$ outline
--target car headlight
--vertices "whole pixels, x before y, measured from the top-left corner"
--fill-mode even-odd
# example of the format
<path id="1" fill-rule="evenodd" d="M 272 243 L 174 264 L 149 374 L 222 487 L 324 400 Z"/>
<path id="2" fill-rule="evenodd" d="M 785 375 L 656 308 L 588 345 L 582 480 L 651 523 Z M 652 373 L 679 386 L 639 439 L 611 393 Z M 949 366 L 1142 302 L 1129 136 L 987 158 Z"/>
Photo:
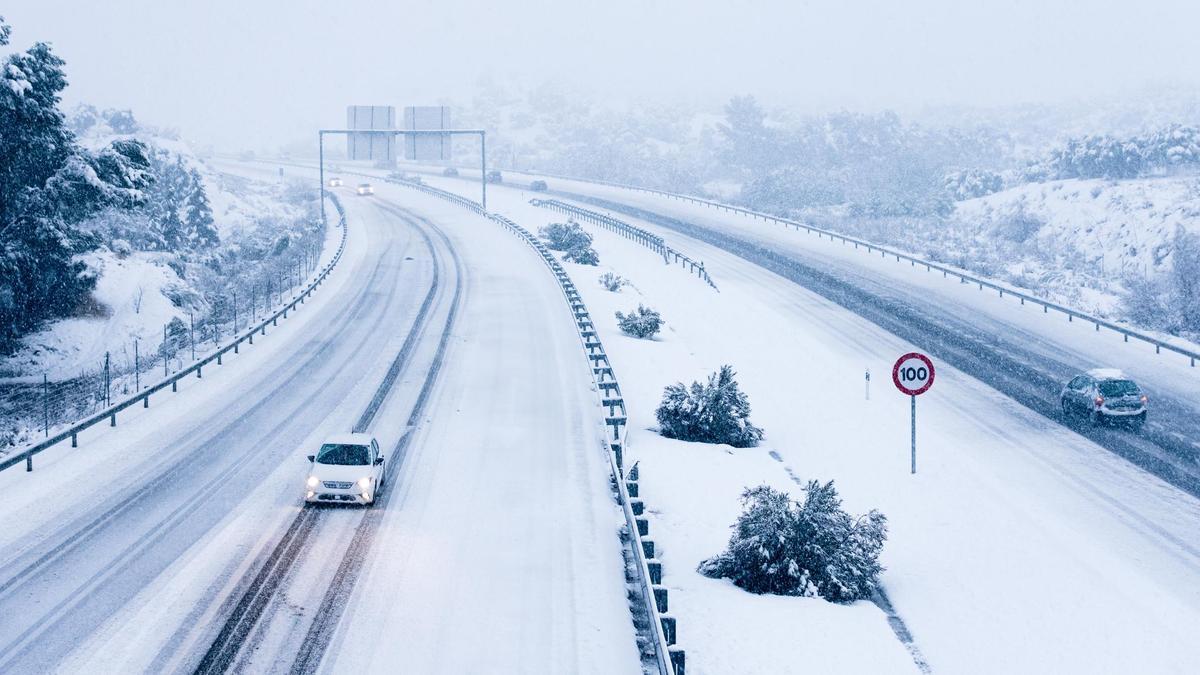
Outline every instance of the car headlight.
<path id="1" fill-rule="evenodd" d="M 372 484 L 373 480 L 371 477 L 363 477 L 358 481 L 358 485 L 364 490 L 366 490 L 370 488 Z"/>
<path id="2" fill-rule="evenodd" d="M 306 484 L 309 488 L 316 488 L 320 482 L 318 478 L 314 475 L 310 475 L 307 479 Z"/>

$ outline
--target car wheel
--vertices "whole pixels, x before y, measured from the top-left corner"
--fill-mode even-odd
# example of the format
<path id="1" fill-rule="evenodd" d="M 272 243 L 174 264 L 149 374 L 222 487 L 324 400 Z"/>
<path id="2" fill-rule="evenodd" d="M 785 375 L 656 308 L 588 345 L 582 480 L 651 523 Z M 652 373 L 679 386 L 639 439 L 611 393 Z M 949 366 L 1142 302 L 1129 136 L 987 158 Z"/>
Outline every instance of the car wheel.
<path id="1" fill-rule="evenodd" d="M 1091 418 L 1090 418 L 1092 426 L 1099 426 L 1105 422 L 1104 417 L 1102 412 L 1096 411 L 1091 414 Z"/>
<path id="2" fill-rule="evenodd" d="M 1065 397 L 1060 399 L 1060 403 L 1062 411 L 1064 417 L 1071 417 L 1071 410 L 1067 400 Z"/>
<path id="3" fill-rule="evenodd" d="M 1132 422 L 1132 428 L 1134 432 L 1141 432 L 1143 428 L 1146 421 L 1146 413 L 1144 412 L 1134 418 Z"/>

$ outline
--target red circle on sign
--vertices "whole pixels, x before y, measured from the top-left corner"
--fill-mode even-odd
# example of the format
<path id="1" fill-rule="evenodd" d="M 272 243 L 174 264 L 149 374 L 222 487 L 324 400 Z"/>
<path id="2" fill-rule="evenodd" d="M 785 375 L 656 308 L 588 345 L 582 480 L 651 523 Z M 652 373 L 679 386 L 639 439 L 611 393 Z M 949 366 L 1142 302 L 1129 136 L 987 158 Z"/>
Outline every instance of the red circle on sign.
<path id="1" fill-rule="evenodd" d="M 892 375 L 895 386 L 902 392 L 908 395 L 915 396 L 925 393 L 932 386 L 935 375 L 935 369 L 931 360 L 924 354 L 913 352 L 901 356 L 894 364 Z M 912 388 L 901 381 L 901 368 L 907 362 L 913 360 L 921 362 L 927 370 L 928 376 L 923 380 L 918 379 L 915 383 L 918 387 Z M 905 377 L 910 380 L 914 379 Z"/>

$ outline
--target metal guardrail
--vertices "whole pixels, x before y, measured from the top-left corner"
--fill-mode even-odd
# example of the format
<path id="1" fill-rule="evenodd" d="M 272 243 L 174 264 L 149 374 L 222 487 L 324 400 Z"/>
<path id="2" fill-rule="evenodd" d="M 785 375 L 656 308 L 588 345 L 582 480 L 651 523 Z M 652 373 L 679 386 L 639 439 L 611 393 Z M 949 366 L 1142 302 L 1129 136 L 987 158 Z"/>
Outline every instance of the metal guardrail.
<path id="1" fill-rule="evenodd" d="M 669 263 L 673 260 L 709 284 L 713 289 L 718 290 L 703 262 L 697 262 L 666 244 L 665 239 L 648 231 L 602 213 L 569 204 L 553 199 L 535 199 L 529 201 L 532 206 L 546 208 L 596 224 L 635 241 L 662 255 L 665 262 Z"/>
<path id="2" fill-rule="evenodd" d="M 1153 345 L 1159 355 L 1164 350 L 1176 353 L 1189 359 L 1191 367 L 1195 367 L 1200 353 L 1164 341 L 1141 332 L 1072 308 L 1026 293 L 1005 286 L 959 270 L 867 241 L 796 221 L 707 199 L 654 189 L 600 180 L 563 176 L 532 171 L 521 171 L 525 174 L 601 185 L 656 195 L 704 206 L 731 213 L 737 213 L 814 234 L 865 249 L 869 253 L 879 252 L 883 258 L 894 257 L 897 262 L 909 261 L 911 266 L 924 266 L 929 271 L 941 271 L 946 278 L 957 278 L 960 283 L 969 283 L 978 286 L 981 291 L 985 288 L 997 291 L 1001 297 L 1010 296 L 1019 300 L 1022 305 L 1029 303 L 1043 307 L 1044 313 L 1053 310 L 1066 315 L 1071 322 L 1077 317 L 1086 323 L 1094 324 L 1098 332 L 1102 326 L 1122 335 L 1126 343 L 1131 338 Z"/>
<path id="3" fill-rule="evenodd" d="M 501 225 L 534 249 L 552 271 L 573 313 L 581 341 L 591 365 L 592 375 L 602 407 L 606 407 L 604 445 L 631 539 L 634 562 L 639 575 L 642 600 L 649 615 L 657 665 L 661 675 L 685 675 L 685 651 L 676 645 L 676 619 L 666 613 L 667 589 L 655 583 L 653 579 L 661 579 L 661 563 L 655 563 L 658 574 L 652 574 L 650 560 L 655 554 L 653 542 L 645 538 L 647 524 L 635 514 L 629 490 L 637 481 L 627 484 L 622 470 L 627 418 L 621 390 L 590 316 L 574 284 L 557 258 L 534 234 L 502 215 L 486 212 L 479 203 L 456 194 L 420 183 L 384 178 L 385 182 L 406 186 L 459 205 Z"/>
<path id="4" fill-rule="evenodd" d="M 313 280 L 278 310 L 235 338 L 230 342 L 186 368 L 159 381 L 117 403 L 94 414 L 37 443 L 15 451 L 8 457 L 0 461 L 0 472 L 24 461 L 27 471 L 32 471 L 32 456 L 37 454 L 67 439 L 71 438 L 71 447 L 77 447 L 79 433 L 107 419 L 115 428 L 118 413 L 141 402 L 144 408 L 149 408 L 150 396 L 170 386 L 173 393 L 177 390 L 179 381 L 193 374 L 202 379 L 203 367 L 214 362 L 222 366 L 224 355 L 230 352 L 239 353 L 241 343 L 246 342 L 252 345 L 255 332 L 265 335 L 267 325 L 276 326 L 279 318 L 287 318 L 288 312 L 304 302 L 307 297 L 311 297 L 312 291 L 324 281 L 339 261 L 346 245 L 346 220 L 343 206 L 335 196 L 329 195 L 339 214 L 339 223 L 342 233 L 339 245 L 329 263 L 324 266 Z"/>

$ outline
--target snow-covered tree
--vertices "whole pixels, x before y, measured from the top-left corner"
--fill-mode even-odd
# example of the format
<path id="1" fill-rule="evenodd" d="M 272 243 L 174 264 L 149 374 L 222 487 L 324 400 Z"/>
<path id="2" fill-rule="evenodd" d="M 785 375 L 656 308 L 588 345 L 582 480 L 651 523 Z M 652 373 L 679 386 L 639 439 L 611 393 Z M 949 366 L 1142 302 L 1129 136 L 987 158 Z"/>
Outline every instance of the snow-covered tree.
<path id="1" fill-rule="evenodd" d="M 539 236 L 547 241 L 547 246 L 553 250 L 566 251 L 590 247 L 592 240 L 591 235 L 575 222 L 553 223 L 539 229 Z"/>
<path id="2" fill-rule="evenodd" d="M 581 264 L 595 266 L 599 264 L 599 258 L 597 252 L 589 246 L 585 245 L 583 246 L 577 246 L 569 249 L 563 257 L 564 260 Z"/>
<path id="3" fill-rule="evenodd" d="M 75 226 L 104 207 L 132 208 L 144 200 L 144 189 L 150 182 L 145 146 L 135 141 L 122 140 L 94 155 L 78 147 L 59 109 L 60 94 L 67 85 L 62 62 L 45 43 L 37 43 L 25 52 L 7 55 L 0 69 L 0 348 L 10 348 L 14 338 L 46 319 L 71 313 L 94 286 L 95 280 L 76 256 L 95 246 L 95 239 Z M 10 28 L 0 20 L 0 38 L 7 43 Z"/>
<path id="4" fill-rule="evenodd" d="M 823 484 L 811 480 L 805 487 L 805 499 L 801 502 L 793 501 L 788 494 L 764 485 L 746 490 L 742 496 L 744 510 L 735 524 L 726 551 L 701 563 L 698 569 L 701 573 L 714 578 L 728 578 L 749 592 L 824 598 L 834 602 L 847 602 L 870 597 L 877 585 L 882 568 L 878 559 L 887 535 L 886 516 L 874 510 L 856 519 L 843 510 L 833 481 Z"/>
<path id="5" fill-rule="evenodd" d="M 764 437 L 764 431 L 749 422 L 750 408 L 748 397 L 740 389 L 735 379 L 736 374 L 729 365 L 723 365 L 717 372 L 710 375 L 706 384 L 694 382 L 689 386 L 679 383 L 666 387 L 656 414 L 662 436 L 688 441 L 727 444 L 736 447 L 753 447 Z"/>
<path id="6" fill-rule="evenodd" d="M 620 329 L 626 334 L 643 339 L 652 337 L 658 333 L 663 322 L 658 312 L 639 304 L 637 309 L 626 314 L 619 311 L 615 313 Z"/>

